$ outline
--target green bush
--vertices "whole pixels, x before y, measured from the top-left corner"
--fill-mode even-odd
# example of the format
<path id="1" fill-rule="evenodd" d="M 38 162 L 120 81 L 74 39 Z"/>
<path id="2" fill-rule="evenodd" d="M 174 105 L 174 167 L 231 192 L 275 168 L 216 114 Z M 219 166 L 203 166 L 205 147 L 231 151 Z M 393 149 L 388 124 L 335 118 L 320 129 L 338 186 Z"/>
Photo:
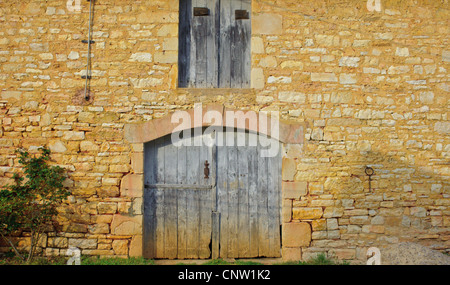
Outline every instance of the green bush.
<path id="1" fill-rule="evenodd" d="M 27 151 L 18 150 L 19 157 L 19 161 L 23 166 L 23 173 L 25 177 L 15 173 L 13 177 L 14 181 L 14 185 L 8 185 L 0 191 L 0 234 L 9 244 L 13 249 L 17 256 L 23 261 L 30 262 L 34 254 L 38 242 L 47 225 L 49 225 L 53 217 L 57 213 L 56 208 L 70 193 L 63 187 L 63 182 L 66 178 L 64 174 L 64 170 L 58 166 L 49 166 L 48 162 L 50 159 L 50 150 L 46 148 L 40 148 L 41 153 L 38 157 L 30 155 Z M 24 231 L 30 232 L 30 247 L 26 256 L 22 255 L 12 241 L 11 236 Z"/>

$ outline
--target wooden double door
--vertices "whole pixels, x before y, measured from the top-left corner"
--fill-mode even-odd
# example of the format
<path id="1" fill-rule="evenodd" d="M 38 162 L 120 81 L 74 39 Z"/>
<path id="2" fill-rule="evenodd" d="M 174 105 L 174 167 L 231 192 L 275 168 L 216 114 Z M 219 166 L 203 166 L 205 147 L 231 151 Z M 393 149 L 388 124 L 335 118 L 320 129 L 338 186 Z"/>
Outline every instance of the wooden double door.
<path id="1" fill-rule="evenodd" d="M 160 259 L 196 259 L 223 258 L 279 257 L 281 248 L 280 235 L 281 187 L 281 147 L 278 141 L 251 132 L 234 130 L 227 132 L 222 129 L 207 133 L 192 130 L 191 134 L 174 142 L 170 135 L 145 143 L 145 158 L 144 166 L 145 172 L 143 245 L 144 257 Z M 271 147 L 271 155 L 267 155 L 267 147 Z"/>

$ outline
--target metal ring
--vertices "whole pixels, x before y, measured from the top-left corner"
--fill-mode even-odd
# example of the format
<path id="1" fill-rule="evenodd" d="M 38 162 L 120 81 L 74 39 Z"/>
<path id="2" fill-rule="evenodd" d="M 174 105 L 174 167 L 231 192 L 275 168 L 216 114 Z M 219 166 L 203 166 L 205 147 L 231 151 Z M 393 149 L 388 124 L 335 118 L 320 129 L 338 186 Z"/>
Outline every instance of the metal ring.
<path id="1" fill-rule="evenodd" d="M 375 173 L 374 172 L 373 168 L 367 166 L 365 169 L 365 174 L 369 176 L 371 176 Z"/>

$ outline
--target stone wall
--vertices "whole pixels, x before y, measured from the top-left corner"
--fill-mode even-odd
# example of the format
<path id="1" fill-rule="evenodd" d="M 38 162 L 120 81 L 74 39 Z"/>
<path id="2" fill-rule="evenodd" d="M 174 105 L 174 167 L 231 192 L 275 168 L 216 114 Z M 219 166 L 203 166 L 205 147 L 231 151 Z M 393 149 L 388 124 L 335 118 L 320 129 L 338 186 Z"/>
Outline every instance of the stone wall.
<path id="1" fill-rule="evenodd" d="M 93 33 L 91 99 L 86 102 L 83 97 L 88 46 L 80 41 L 87 38 L 88 18 L 88 2 L 82 1 L 82 12 L 68 11 L 65 0 L 25 0 L 21 1 L 0 1 L 0 185 L 6 185 L 20 168 L 15 150 L 20 147 L 34 152 L 40 146 L 50 146 L 53 162 L 67 169 L 72 196 L 59 208 L 58 226 L 46 235 L 41 244 L 42 251 L 49 255 L 62 255 L 69 246 L 78 246 L 85 255 L 137 256 L 141 254 L 142 220 L 142 194 L 133 187 L 140 182 L 142 144 L 132 143 L 125 127 L 166 117 L 175 110 L 192 109 L 195 103 L 213 104 L 236 110 L 279 111 L 283 120 L 305 126 L 303 145 L 285 145 L 283 163 L 283 258 L 288 259 L 306 259 L 320 251 L 345 260 L 364 260 L 367 247 L 407 241 L 418 242 L 442 251 L 450 249 L 450 172 L 449 71 L 450 65 L 448 0 L 382 0 L 381 12 L 369 12 L 363 0 L 332 1 L 252 0 L 252 88 L 243 90 L 177 89 L 178 33 L 178 0 L 95 0 Z M 370 190 L 364 170 L 367 165 L 375 169 Z M 19 238 L 25 247 L 28 239 Z"/>

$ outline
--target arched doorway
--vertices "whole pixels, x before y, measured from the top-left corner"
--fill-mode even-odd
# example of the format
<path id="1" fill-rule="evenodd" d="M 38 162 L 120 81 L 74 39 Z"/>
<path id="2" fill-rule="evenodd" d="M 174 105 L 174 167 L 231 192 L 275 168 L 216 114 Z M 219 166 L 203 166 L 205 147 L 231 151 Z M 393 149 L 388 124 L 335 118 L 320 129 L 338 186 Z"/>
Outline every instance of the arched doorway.
<path id="1" fill-rule="evenodd" d="M 188 130 L 174 142 L 172 135 L 167 135 L 144 144 L 144 189 L 143 250 L 145 258 L 167 258 L 171 259 L 204 258 L 218 258 L 280 257 L 281 253 L 280 227 L 281 223 L 281 145 L 279 141 L 262 134 L 246 130 L 216 127 L 213 132 L 205 132 L 204 128 Z"/>

